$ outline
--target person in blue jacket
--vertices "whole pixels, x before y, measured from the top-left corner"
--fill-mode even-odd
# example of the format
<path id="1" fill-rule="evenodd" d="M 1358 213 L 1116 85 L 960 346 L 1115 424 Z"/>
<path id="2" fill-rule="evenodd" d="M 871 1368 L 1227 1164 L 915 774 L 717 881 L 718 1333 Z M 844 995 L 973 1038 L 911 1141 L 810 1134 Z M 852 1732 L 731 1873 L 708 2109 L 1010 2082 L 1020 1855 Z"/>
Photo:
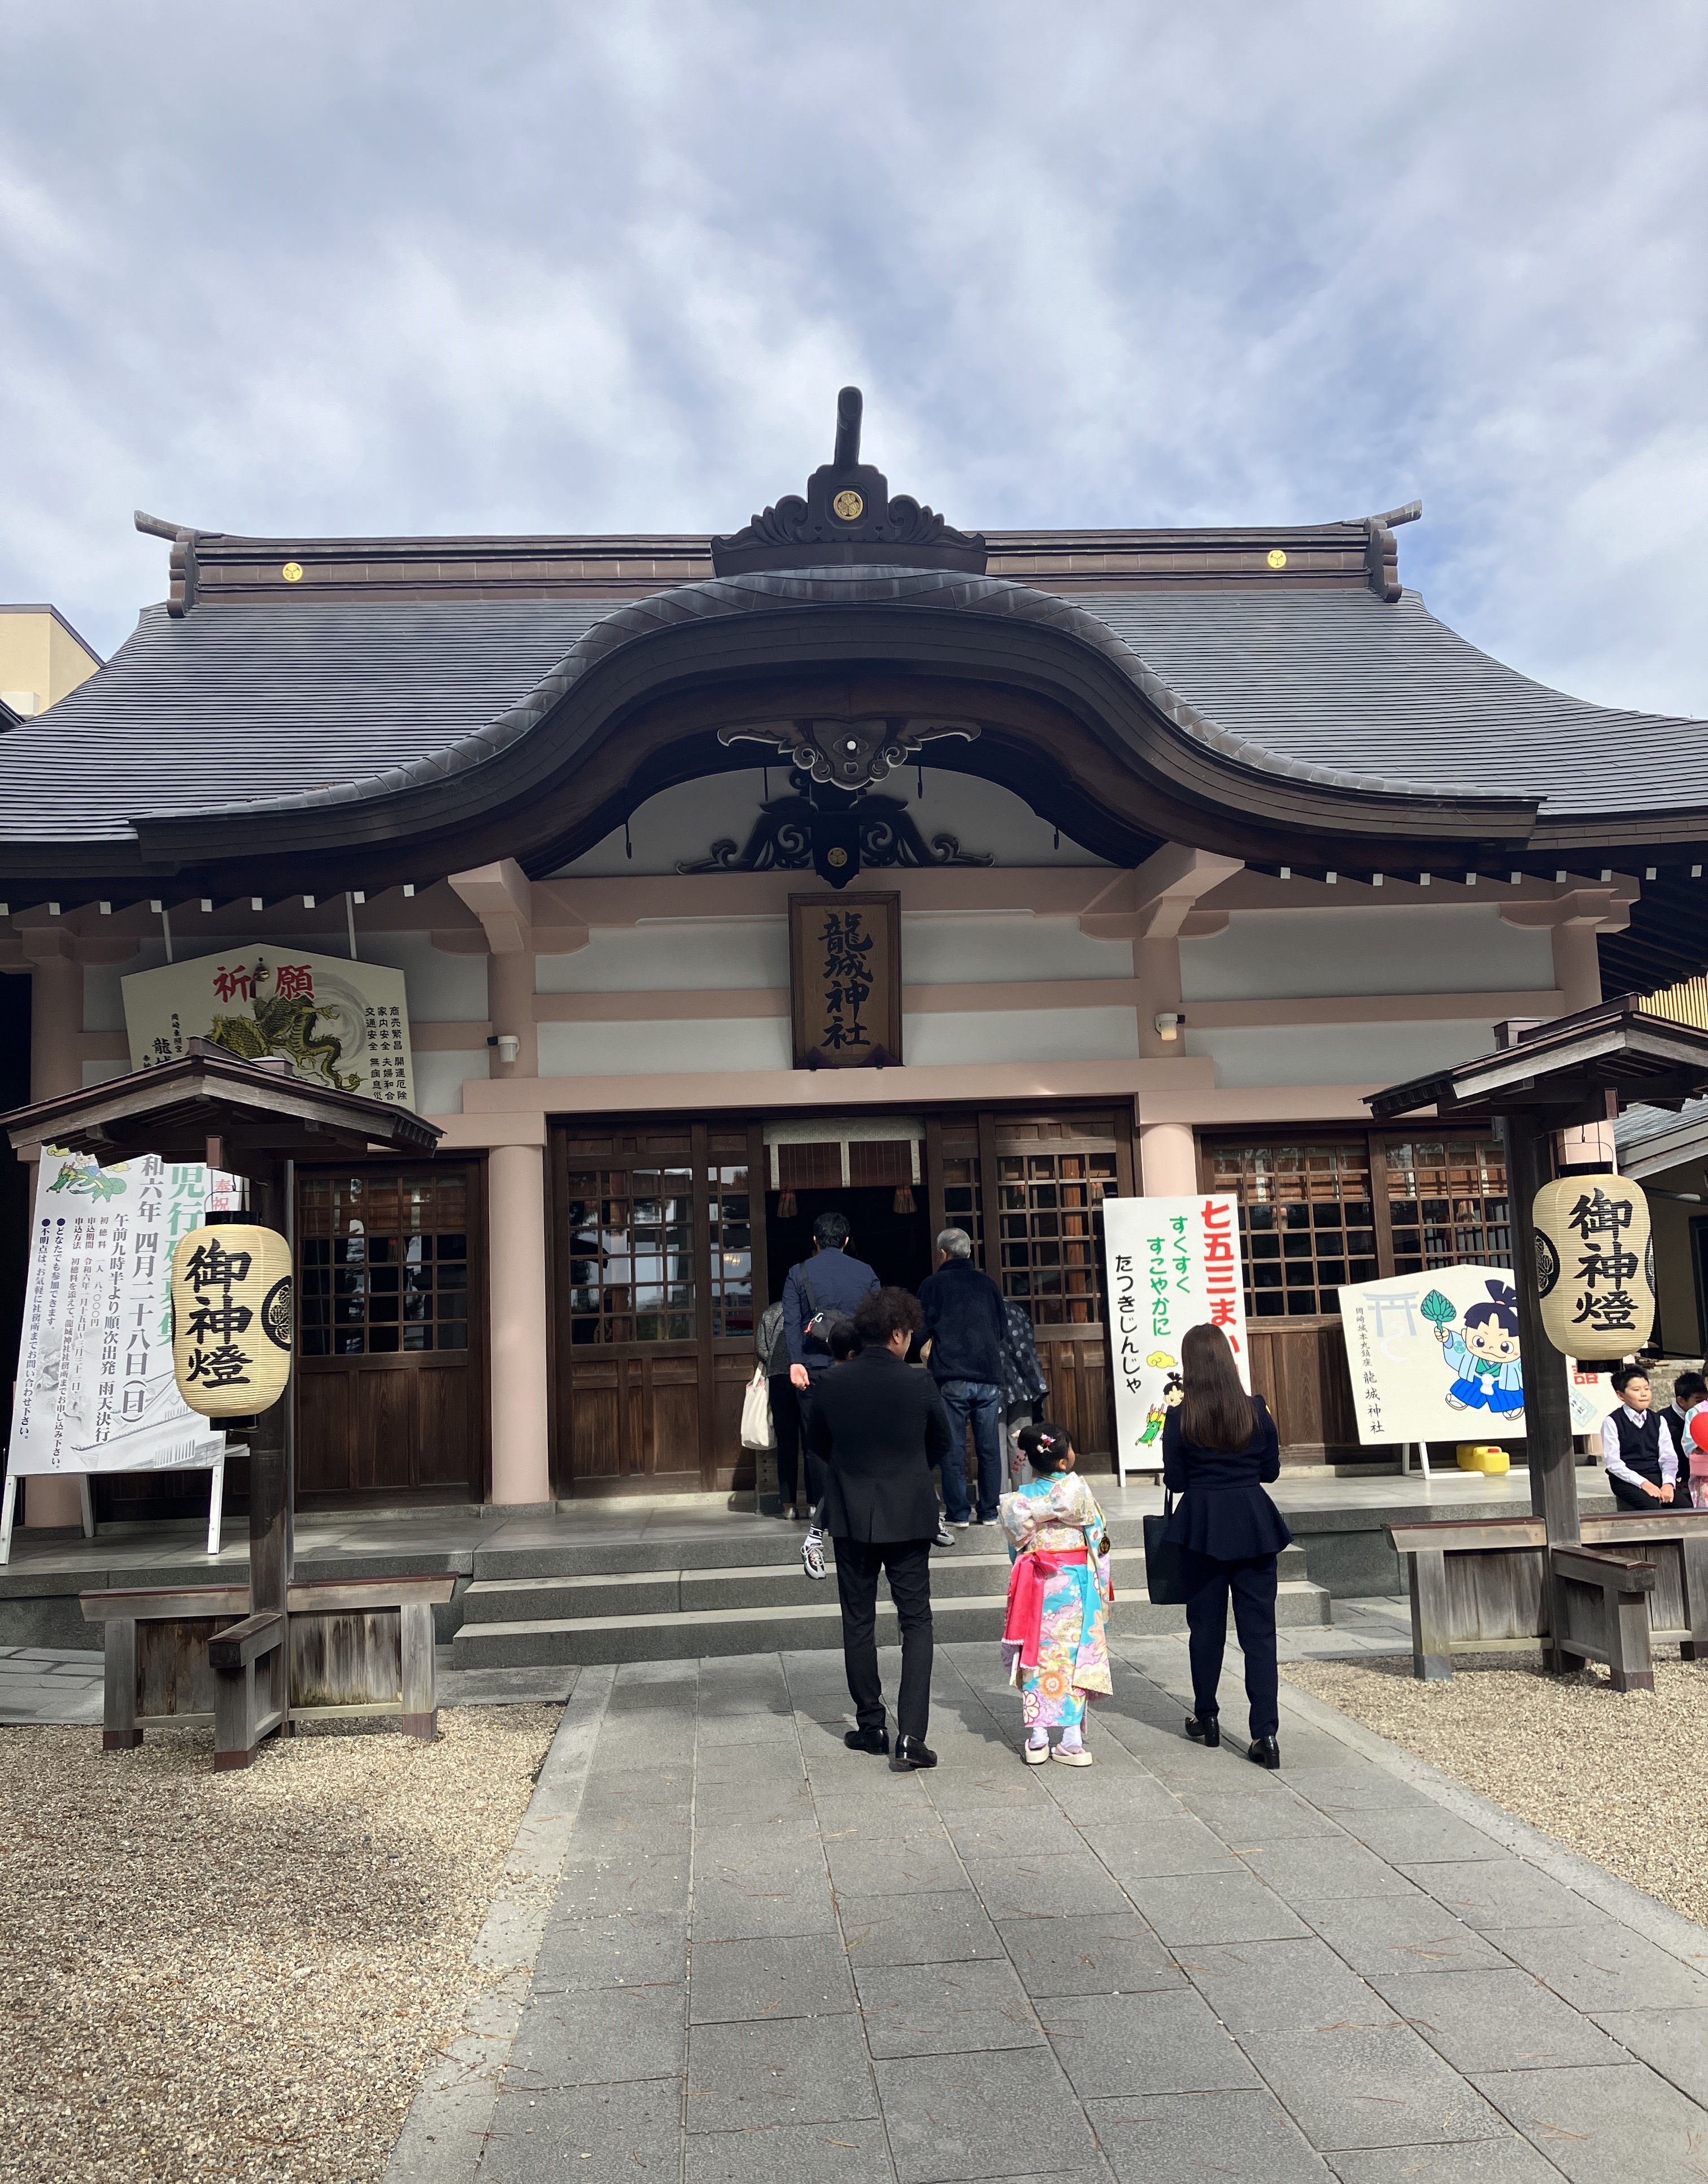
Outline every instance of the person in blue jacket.
<path id="1" fill-rule="evenodd" d="M 1218 1697 L 1230 1595 L 1244 1665 L 1251 1740 L 1248 1757 L 1265 1768 L 1278 1768 L 1278 1676 L 1275 1614 L 1278 1554 L 1292 1537 L 1264 1485 L 1279 1476 L 1278 1435 L 1263 1398 L 1245 1395 L 1227 1339 L 1219 1328 L 1205 1323 L 1187 1330 L 1182 1346 L 1182 1401 L 1166 1417 L 1162 1436 L 1164 1484 L 1180 1498 L 1162 1536 L 1182 1552 L 1195 1713 L 1184 1723 L 1187 1736 L 1210 1747 L 1219 1745 Z"/>
<path id="2" fill-rule="evenodd" d="M 843 1214 L 829 1211 L 815 1220 L 813 1256 L 789 1269 L 783 1291 L 783 1327 L 790 1362 L 788 1379 L 799 1402 L 810 1515 L 801 1551 L 802 1565 L 809 1579 L 822 1580 L 827 1575 L 820 1513 L 825 1487 L 822 1467 L 813 1448 L 809 1430 L 812 1391 L 833 1366 L 829 1332 L 837 1321 L 852 1318 L 860 1303 L 882 1288 L 873 1268 L 848 1254 L 850 1228 Z"/>

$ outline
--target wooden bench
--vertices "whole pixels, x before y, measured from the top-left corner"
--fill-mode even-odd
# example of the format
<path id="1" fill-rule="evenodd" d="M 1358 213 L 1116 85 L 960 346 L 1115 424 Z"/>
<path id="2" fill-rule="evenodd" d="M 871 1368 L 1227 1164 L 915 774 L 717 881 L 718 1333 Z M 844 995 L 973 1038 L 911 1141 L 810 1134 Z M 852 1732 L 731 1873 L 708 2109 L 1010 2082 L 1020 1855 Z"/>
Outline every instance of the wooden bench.
<path id="1" fill-rule="evenodd" d="M 1651 1517 L 1626 1512 L 1581 1518 L 1581 1546 L 1549 1548 L 1542 1518 L 1521 1517 L 1389 1526 L 1388 1536 L 1407 1562 L 1416 1676 L 1427 1681 L 1451 1677 L 1453 1654 L 1527 1651 L 1538 1645 L 1607 1663 L 1619 1688 L 1652 1687 L 1652 1642 L 1677 1642 L 1683 1659 L 1708 1659 L 1708 1514 L 1686 1509 Z M 1584 1551 L 1611 1551 L 1628 1567 L 1647 1566 L 1653 1577 L 1608 1590 L 1608 1563 L 1580 1560 Z"/>
<path id="2" fill-rule="evenodd" d="M 287 1586 L 285 1613 L 251 1615 L 246 1585 L 105 1590 L 80 1595 L 84 1620 L 104 1625 L 103 1749 L 133 1748 L 150 1727 L 213 1723 L 217 1769 L 247 1766 L 261 1739 L 277 1730 L 292 1734 L 297 1721 L 329 1717 L 393 1717 L 406 1733 L 430 1739 L 437 1732 L 432 1607 L 453 1597 L 452 1576 L 294 1581 Z"/>

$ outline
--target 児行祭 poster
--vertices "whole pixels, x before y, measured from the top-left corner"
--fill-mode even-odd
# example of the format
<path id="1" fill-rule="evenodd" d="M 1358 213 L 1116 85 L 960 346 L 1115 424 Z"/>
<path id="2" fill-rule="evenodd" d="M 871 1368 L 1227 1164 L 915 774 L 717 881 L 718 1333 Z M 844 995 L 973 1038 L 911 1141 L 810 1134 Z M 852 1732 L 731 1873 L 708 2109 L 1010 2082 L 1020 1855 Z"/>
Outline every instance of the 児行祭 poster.
<path id="1" fill-rule="evenodd" d="M 1522 1356 L 1511 1270 L 1470 1264 L 1340 1288 L 1338 1294 L 1361 1444 L 1432 1441 L 1472 1444 L 1520 1438 L 1525 1434 Z M 1592 1434 L 1616 1404 L 1609 1376 L 1580 1372 L 1567 1361 L 1572 1432 Z"/>
<path id="2" fill-rule="evenodd" d="M 174 1375 L 170 1285 L 172 1246 L 210 1210 L 241 1211 L 241 1183 L 192 1163 L 168 1163 L 153 1155 L 102 1168 L 86 1156 L 43 1149 L 38 1171 L 9 1453 L 9 1468 L 19 1476 L 159 1469 L 207 1462 L 224 1447 L 224 1435 L 183 1403 Z"/>
<path id="3" fill-rule="evenodd" d="M 304 1081 L 414 1108 L 414 1094 L 404 976 L 401 972 L 359 961 L 259 947 L 243 953 L 221 953 L 126 976 L 121 981 L 133 1068 L 149 1068 L 181 1056 L 192 1036 L 212 1040 L 246 1060 L 281 1056 Z"/>
<path id="4" fill-rule="evenodd" d="M 1181 1400 L 1181 1339 L 1188 1327 L 1206 1323 L 1219 1326 L 1227 1335 L 1248 1391 L 1250 1386 L 1237 1205 L 1232 1194 L 1201 1194 L 1190 1197 L 1104 1198 L 1103 1206 L 1109 1313 L 1115 1402 L 1115 1432 L 1118 1472 L 1161 1469 L 1161 1431 L 1168 1410 Z"/>

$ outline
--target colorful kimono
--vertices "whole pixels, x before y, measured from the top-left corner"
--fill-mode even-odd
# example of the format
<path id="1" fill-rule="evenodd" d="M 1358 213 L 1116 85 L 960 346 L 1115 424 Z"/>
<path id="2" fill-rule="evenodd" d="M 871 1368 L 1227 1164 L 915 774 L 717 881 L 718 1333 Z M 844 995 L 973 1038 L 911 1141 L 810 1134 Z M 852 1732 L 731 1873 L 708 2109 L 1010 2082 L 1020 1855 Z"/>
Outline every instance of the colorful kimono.
<path id="1" fill-rule="evenodd" d="M 999 1502 L 999 1521 L 1009 1541 L 1011 1561 L 1009 1613 L 1003 1643 L 1010 1682 L 1020 1687 L 1026 1727 L 1071 1729 L 1083 1725 L 1088 1696 L 1112 1691 L 1106 1641 L 1105 1607 L 1111 1596 L 1106 1522 L 1088 1485 L 1075 1473 L 1032 1479 Z"/>

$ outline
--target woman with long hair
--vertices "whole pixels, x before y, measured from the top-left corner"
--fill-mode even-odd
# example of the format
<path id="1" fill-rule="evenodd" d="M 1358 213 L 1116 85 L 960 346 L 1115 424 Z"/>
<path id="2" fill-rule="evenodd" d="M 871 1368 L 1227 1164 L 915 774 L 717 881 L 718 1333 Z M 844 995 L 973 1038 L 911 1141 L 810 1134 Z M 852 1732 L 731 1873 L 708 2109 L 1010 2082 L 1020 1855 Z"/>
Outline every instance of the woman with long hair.
<path id="1" fill-rule="evenodd" d="M 1263 1485 L 1279 1477 L 1277 1430 L 1262 1398 L 1245 1394 L 1226 1334 L 1217 1327 L 1204 1323 L 1187 1330 L 1182 1345 L 1182 1400 L 1167 1416 L 1161 1437 L 1165 1485 L 1180 1498 L 1163 1536 L 1182 1552 L 1195 1713 L 1184 1723 L 1187 1736 L 1212 1747 L 1220 1744 L 1218 1697 L 1230 1596 L 1244 1664 L 1251 1739 L 1248 1758 L 1267 1769 L 1279 1767 L 1276 1613 L 1277 1557 L 1292 1536 Z"/>

